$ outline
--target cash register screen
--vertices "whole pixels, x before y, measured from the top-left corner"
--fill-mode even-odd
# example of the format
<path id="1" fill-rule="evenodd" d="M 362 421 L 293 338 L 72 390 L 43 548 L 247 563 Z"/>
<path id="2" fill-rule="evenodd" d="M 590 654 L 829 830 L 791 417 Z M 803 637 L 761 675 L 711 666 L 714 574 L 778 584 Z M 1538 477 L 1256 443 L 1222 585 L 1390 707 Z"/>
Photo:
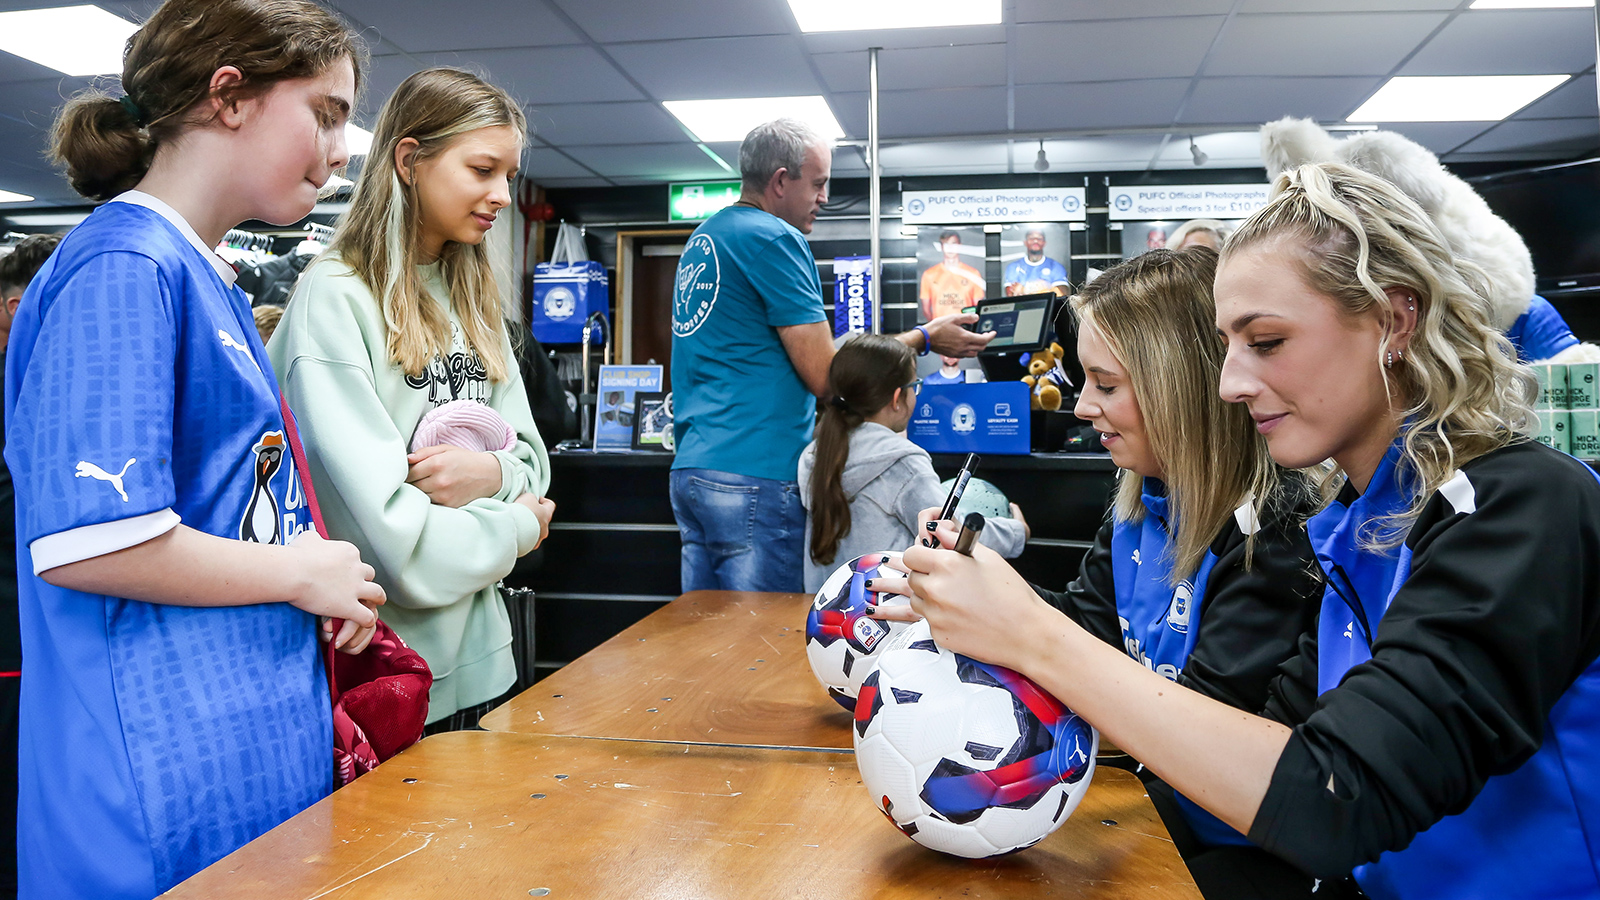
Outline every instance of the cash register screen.
<path id="1" fill-rule="evenodd" d="M 1030 351 L 1043 349 L 1047 345 L 1052 313 L 1057 299 L 1054 293 L 1048 292 L 1000 299 L 980 301 L 976 309 L 979 320 L 970 327 L 980 333 L 995 331 L 996 335 L 984 352 Z"/>

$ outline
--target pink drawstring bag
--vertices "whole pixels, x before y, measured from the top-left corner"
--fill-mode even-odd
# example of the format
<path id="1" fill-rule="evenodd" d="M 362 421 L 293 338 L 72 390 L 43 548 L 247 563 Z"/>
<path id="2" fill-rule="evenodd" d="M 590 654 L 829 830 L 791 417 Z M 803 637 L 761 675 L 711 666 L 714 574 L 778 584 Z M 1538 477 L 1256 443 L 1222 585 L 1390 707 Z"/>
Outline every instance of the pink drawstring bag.
<path id="1" fill-rule="evenodd" d="M 499 414 L 484 404 L 471 400 L 454 400 L 437 407 L 423 416 L 416 427 L 410 446 L 411 451 L 438 445 L 449 445 L 473 451 L 497 451 L 510 449 L 517 441 L 515 431 Z"/>

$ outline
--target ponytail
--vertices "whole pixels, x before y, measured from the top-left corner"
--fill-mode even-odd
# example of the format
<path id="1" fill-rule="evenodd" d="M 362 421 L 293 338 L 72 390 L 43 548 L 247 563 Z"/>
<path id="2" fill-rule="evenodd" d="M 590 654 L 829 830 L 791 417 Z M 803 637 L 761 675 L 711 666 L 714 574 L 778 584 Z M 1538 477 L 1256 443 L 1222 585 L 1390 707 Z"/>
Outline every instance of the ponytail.
<path id="1" fill-rule="evenodd" d="M 126 94 L 121 99 L 95 89 L 78 94 L 62 108 L 51 132 L 51 154 L 77 192 L 92 200 L 107 200 L 139 183 L 147 173 L 158 147 L 174 139 L 187 127 L 205 122 L 191 115 L 202 102 L 214 98 L 210 80 L 220 67 L 238 67 L 243 80 L 215 96 L 224 100 L 262 95 L 280 81 L 313 77 L 340 59 L 351 62 L 358 91 L 367 54 L 359 39 L 334 14 L 311 0 L 167 0 L 128 41 L 120 79 Z"/>
<path id="2" fill-rule="evenodd" d="M 894 392 L 915 378 L 915 359 L 909 347 L 895 338 L 865 334 L 850 338 L 835 355 L 829 370 L 830 399 L 825 403 L 815 431 L 816 448 L 811 478 L 811 537 L 809 554 L 817 565 L 832 564 L 842 539 L 851 531 L 851 515 L 841 479 L 848 459 L 850 434 L 869 417 L 893 402 Z"/>

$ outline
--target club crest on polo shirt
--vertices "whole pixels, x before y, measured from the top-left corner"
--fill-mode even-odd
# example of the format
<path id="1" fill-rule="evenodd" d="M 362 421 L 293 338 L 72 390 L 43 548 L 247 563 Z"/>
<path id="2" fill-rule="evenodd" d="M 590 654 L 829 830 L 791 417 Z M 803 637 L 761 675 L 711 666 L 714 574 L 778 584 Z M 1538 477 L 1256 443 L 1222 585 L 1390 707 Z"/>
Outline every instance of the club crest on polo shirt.
<path id="1" fill-rule="evenodd" d="M 686 337 L 695 333 L 709 319 L 718 297 L 720 284 L 720 270 L 715 242 L 708 234 L 696 233 L 686 244 L 677 269 L 674 286 L 673 331 L 675 336 Z"/>
<path id="2" fill-rule="evenodd" d="M 74 477 L 81 478 L 87 477 L 110 484 L 120 496 L 123 502 L 128 503 L 130 499 L 124 488 L 123 478 L 127 471 L 137 460 L 130 457 L 117 474 L 112 474 L 92 463 L 85 461 L 81 461 L 77 463 Z"/>

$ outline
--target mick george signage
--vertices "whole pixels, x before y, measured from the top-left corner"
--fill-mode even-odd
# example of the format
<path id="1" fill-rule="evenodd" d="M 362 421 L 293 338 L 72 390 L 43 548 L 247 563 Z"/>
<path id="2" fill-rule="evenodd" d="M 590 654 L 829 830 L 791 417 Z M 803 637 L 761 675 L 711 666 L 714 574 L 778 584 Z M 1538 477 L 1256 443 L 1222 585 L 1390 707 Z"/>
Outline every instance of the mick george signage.
<path id="1" fill-rule="evenodd" d="M 934 224 L 1085 221 L 1085 187 L 1060 187 L 1056 188 L 1012 188 L 965 190 L 905 191 L 902 195 L 902 224 Z"/>
<path id="2" fill-rule="evenodd" d="M 1270 186 L 1265 184 L 1222 184 L 1218 185 L 1174 185 L 1110 186 L 1108 201 L 1110 221 L 1135 221 L 1203 218 L 1226 219 L 1243 219 L 1266 205 Z"/>

